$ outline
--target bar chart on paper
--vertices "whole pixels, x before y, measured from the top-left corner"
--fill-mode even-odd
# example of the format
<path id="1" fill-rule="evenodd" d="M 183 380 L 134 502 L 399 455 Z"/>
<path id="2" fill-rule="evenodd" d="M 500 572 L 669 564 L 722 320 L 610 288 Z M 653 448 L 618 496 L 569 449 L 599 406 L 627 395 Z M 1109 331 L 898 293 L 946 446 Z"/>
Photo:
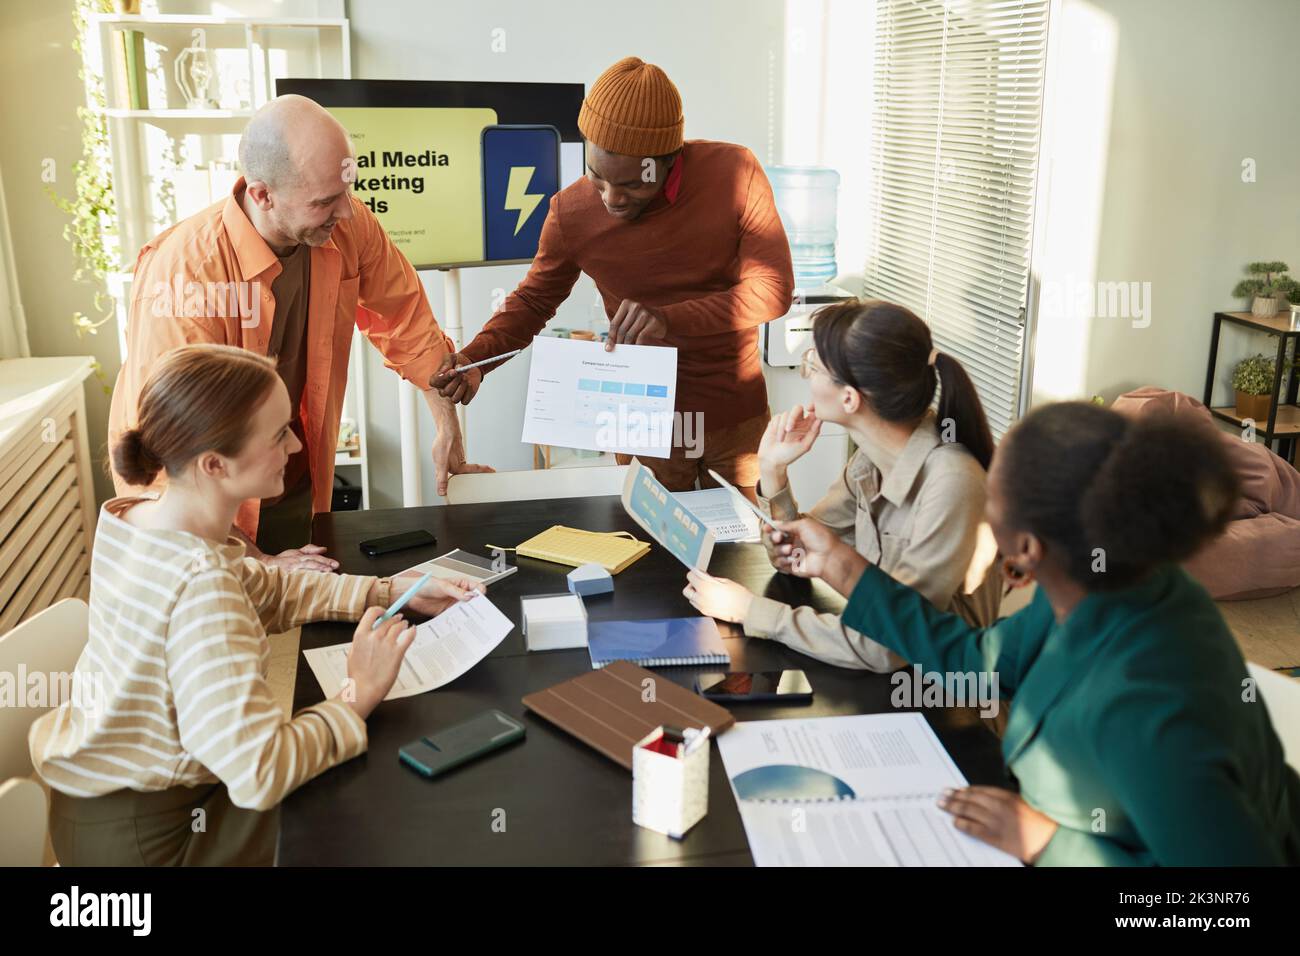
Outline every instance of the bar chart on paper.
<path id="1" fill-rule="evenodd" d="M 533 341 L 522 442 L 662 458 L 671 455 L 676 378 L 676 349 L 668 347 L 620 345 L 608 353 L 602 343 L 540 336 Z"/>

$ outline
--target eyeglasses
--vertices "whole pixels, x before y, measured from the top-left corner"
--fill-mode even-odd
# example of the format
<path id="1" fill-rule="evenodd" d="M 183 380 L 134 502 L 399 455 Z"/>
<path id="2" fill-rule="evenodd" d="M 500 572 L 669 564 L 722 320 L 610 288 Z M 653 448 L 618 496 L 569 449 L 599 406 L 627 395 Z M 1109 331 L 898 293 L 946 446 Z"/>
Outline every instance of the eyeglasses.
<path id="1" fill-rule="evenodd" d="M 828 371 L 814 360 L 815 347 L 810 347 L 802 355 L 799 368 L 800 376 L 804 379 L 810 379 L 814 371 L 819 372 L 826 375 L 834 380 Z"/>
<path id="2" fill-rule="evenodd" d="M 800 376 L 804 379 L 810 379 L 814 372 L 821 373 L 837 385 L 854 388 L 866 395 L 866 391 L 842 380 L 814 360 L 816 351 L 815 347 L 810 347 L 802 355 L 799 368 Z"/>

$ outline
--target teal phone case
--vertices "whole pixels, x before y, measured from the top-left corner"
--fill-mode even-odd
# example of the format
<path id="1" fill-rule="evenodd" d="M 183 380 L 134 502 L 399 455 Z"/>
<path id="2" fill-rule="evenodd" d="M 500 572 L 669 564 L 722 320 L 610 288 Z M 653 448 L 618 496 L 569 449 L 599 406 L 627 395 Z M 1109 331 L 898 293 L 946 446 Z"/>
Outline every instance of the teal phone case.
<path id="1" fill-rule="evenodd" d="M 478 757 L 522 739 L 525 735 L 525 725 L 499 710 L 491 709 L 462 722 L 437 731 L 402 747 L 399 751 L 399 761 L 426 778 L 433 778 Z"/>

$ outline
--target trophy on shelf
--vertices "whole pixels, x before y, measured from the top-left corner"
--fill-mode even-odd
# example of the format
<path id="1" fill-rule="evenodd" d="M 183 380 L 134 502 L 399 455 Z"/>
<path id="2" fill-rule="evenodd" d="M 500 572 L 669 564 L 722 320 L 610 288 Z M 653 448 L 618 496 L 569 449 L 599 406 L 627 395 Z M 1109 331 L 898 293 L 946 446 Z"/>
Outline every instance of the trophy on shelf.
<path id="1" fill-rule="evenodd" d="M 215 67 L 213 58 L 205 43 L 204 31 L 196 28 L 193 32 L 194 41 L 177 56 L 174 66 L 175 82 L 186 98 L 188 109 L 199 109 L 215 108 L 216 104 L 209 98 L 208 92 L 215 75 Z"/>

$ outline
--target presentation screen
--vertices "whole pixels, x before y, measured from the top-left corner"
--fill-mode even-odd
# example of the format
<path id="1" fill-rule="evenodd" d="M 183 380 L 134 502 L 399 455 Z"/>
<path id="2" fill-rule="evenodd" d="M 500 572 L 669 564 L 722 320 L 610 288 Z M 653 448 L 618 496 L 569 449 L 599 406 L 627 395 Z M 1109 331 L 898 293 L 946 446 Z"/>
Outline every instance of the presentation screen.
<path id="1" fill-rule="evenodd" d="M 585 156 L 577 119 L 584 94 L 583 84 L 487 82 L 279 79 L 276 94 L 296 93 L 315 100 L 335 115 L 351 135 L 355 148 L 354 195 L 374 212 L 396 245 L 416 268 L 442 268 L 527 262 L 535 256 L 543 222 L 553 194 L 585 173 Z"/>

